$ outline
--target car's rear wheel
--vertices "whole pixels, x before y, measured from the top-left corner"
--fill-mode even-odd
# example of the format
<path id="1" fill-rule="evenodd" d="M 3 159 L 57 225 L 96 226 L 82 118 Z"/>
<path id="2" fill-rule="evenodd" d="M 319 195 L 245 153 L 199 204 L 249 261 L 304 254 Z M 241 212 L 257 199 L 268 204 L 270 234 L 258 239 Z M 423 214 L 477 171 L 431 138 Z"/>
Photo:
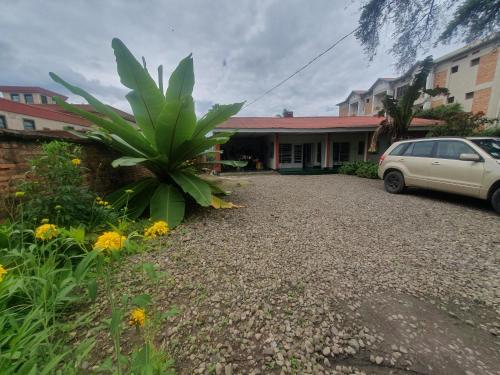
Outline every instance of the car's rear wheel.
<path id="1" fill-rule="evenodd" d="M 497 188 L 495 192 L 492 194 L 491 199 L 491 204 L 495 211 L 500 214 L 500 188 Z"/>
<path id="2" fill-rule="evenodd" d="M 398 194 L 403 192 L 405 188 L 405 184 L 404 177 L 401 172 L 397 171 L 389 171 L 384 178 L 384 186 L 386 191 L 393 194 Z"/>

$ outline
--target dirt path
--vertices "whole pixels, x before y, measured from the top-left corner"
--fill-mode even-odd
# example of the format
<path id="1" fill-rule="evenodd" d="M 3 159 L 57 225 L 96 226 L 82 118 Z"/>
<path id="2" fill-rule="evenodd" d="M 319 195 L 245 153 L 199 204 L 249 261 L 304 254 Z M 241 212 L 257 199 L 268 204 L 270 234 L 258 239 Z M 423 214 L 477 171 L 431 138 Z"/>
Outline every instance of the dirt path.
<path id="1" fill-rule="evenodd" d="M 381 182 L 340 175 L 308 176 L 250 176 L 250 185 L 235 191 L 231 199 L 247 208 L 226 211 L 203 210 L 191 216 L 186 224 L 172 235 L 170 248 L 150 256 L 175 279 L 174 286 L 166 286 L 158 298 L 166 304 L 176 303 L 183 313 L 164 327 L 164 339 L 175 356 L 180 374 L 329 374 L 352 373 L 383 374 L 500 374 L 500 267 L 500 218 L 492 213 L 485 204 L 463 199 L 418 192 L 400 196 L 385 194 Z"/>

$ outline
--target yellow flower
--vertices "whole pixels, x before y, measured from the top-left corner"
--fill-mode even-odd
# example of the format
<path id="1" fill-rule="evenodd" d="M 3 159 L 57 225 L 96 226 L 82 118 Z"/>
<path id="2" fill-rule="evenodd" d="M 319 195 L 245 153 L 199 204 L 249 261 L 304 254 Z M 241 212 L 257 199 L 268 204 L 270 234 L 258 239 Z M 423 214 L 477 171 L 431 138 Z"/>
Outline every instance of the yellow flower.
<path id="1" fill-rule="evenodd" d="M 3 281 L 5 274 L 7 274 L 7 270 L 3 267 L 4 266 L 0 264 L 0 282 Z"/>
<path id="2" fill-rule="evenodd" d="M 49 240 L 57 236 L 58 232 L 57 227 L 53 224 L 51 224 L 45 223 L 36 228 L 35 234 L 35 238 L 43 240 Z"/>
<path id="3" fill-rule="evenodd" d="M 135 191 L 134 190 L 130 189 L 126 189 L 125 192 L 127 194 L 131 194 Z"/>
<path id="4" fill-rule="evenodd" d="M 105 232 L 98 237 L 94 245 L 94 249 L 104 251 L 104 250 L 115 251 L 120 250 L 125 246 L 126 237 L 121 235 L 117 232 Z"/>
<path id="5" fill-rule="evenodd" d="M 76 166 L 80 165 L 81 164 L 81 160 L 79 158 L 75 158 L 71 160 L 71 163 Z"/>
<path id="6" fill-rule="evenodd" d="M 42 222 L 40 223 L 45 224 L 49 223 L 49 219 L 47 218 L 45 218 L 40 221 Z"/>
<path id="7" fill-rule="evenodd" d="M 146 318 L 146 314 L 144 309 L 140 308 L 135 308 L 131 313 L 129 323 L 130 325 L 134 325 L 143 327 L 145 323 Z"/>
<path id="8" fill-rule="evenodd" d="M 61 205 L 57 205 L 56 204 L 55 209 L 59 211 L 60 209 L 61 211 L 62 207 Z"/>
<path id="9" fill-rule="evenodd" d="M 16 193 L 15 191 L 15 196 L 16 198 L 20 198 L 24 197 L 25 193 L 24 191 L 17 191 Z"/>
<path id="10" fill-rule="evenodd" d="M 147 238 L 153 238 L 159 235 L 166 235 L 169 231 L 169 227 L 167 222 L 160 220 L 161 221 L 156 221 L 154 224 L 144 230 L 144 236 Z"/>

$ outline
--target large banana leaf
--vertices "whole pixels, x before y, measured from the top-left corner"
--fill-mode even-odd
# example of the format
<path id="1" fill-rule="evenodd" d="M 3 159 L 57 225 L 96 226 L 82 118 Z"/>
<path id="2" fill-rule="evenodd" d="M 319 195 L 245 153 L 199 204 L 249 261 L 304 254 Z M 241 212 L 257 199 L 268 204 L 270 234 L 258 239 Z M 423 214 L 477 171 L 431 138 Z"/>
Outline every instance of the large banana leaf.
<path id="1" fill-rule="evenodd" d="M 244 103 L 236 103 L 228 105 L 214 105 L 210 111 L 198 121 L 193 137 L 197 137 L 204 136 L 218 125 L 224 122 L 236 114 L 240 111 Z"/>
<path id="2" fill-rule="evenodd" d="M 196 201 L 196 202 L 202 206 L 207 207 L 211 204 L 211 189 L 209 185 L 204 181 L 200 178 L 193 174 L 189 172 L 181 170 L 176 171 L 169 173 L 172 178 L 182 189 L 186 193 L 192 196 Z"/>
<path id="3" fill-rule="evenodd" d="M 172 227 L 177 226 L 183 220 L 185 209 L 185 203 L 183 195 L 179 191 L 179 190 L 172 185 L 161 183 L 157 188 L 151 198 L 150 205 L 150 215 L 153 220 L 164 220 Z"/>
<path id="4" fill-rule="evenodd" d="M 194 84 L 194 77 L 193 60 L 191 55 L 189 55 L 180 62 L 177 67 L 171 75 L 166 93 L 165 98 L 167 102 L 172 101 L 179 100 L 185 97 L 189 97 L 192 95 Z"/>

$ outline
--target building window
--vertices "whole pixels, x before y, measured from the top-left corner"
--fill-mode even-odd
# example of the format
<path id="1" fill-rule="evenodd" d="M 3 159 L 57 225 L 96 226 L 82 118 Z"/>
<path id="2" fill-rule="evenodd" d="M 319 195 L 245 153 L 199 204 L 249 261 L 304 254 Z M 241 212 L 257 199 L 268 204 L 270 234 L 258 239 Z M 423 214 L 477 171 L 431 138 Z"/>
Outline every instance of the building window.
<path id="1" fill-rule="evenodd" d="M 370 101 L 370 99 L 368 97 L 366 100 L 366 103 L 369 103 Z"/>
<path id="2" fill-rule="evenodd" d="M 30 119 L 23 119 L 23 128 L 26 130 L 35 130 L 35 121 Z"/>
<path id="3" fill-rule="evenodd" d="M 282 163 L 291 163 L 292 161 L 292 145 L 290 144 L 280 144 L 279 147 L 279 162 Z"/>
<path id="4" fill-rule="evenodd" d="M 33 95 L 31 94 L 24 94 L 25 103 L 28 104 L 33 104 Z"/>
<path id="5" fill-rule="evenodd" d="M 469 92 L 465 94 L 465 99 L 472 99 L 474 96 L 474 92 Z"/>
<path id="6" fill-rule="evenodd" d="M 44 104 L 48 104 L 47 97 L 48 96 L 42 95 L 41 96 L 41 103 Z"/>
<path id="7" fill-rule="evenodd" d="M 399 97 L 403 96 L 406 91 L 408 87 L 408 85 L 404 85 L 400 87 L 397 87 L 396 90 L 396 98 L 401 98 Z"/>
<path id="8" fill-rule="evenodd" d="M 10 96 L 11 96 L 11 100 L 17 102 L 21 101 L 20 100 L 19 94 L 11 93 Z"/>
<path id="9" fill-rule="evenodd" d="M 365 142 L 363 141 L 359 141 L 358 144 L 358 155 L 364 155 L 365 149 Z"/>
<path id="10" fill-rule="evenodd" d="M 321 163 L 322 151 L 322 144 L 320 141 L 318 144 L 317 142 L 316 159 L 317 163 Z"/>
<path id="11" fill-rule="evenodd" d="M 452 74 L 458 72 L 458 65 L 454 66 L 451 67 L 451 72 Z"/>
<path id="12" fill-rule="evenodd" d="M 302 145 L 294 145 L 294 163 L 302 163 Z"/>
<path id="13" fill-rule="evenodd" d="M 470 62 L 470 65 L 471 67 L 479 64 L 480 60 L 480 58 L 474 58 L 476 59 L 472 59 Z"/>
<path id="14" fill-rule="evenodd" d="M 454 97 L 452 96 L 447 98 L 447 103 L 449 104 L 454 103 Z"/>
<path id="15" fill-rule="evenodd" d="M 7 127 L 6 117 L 2 115 L 0 115 L 0 129 L 6 129 Z"/>
<path id="16" fill-rule="evenodd" d="M 350 144 L 347 142 L 344 142 L 340 143 L 333 143 L 332 151 L 333 157 L 333 162 L 336 163 L 340 163 L 344 162 L 349 161 L 349 154 Z"/>

